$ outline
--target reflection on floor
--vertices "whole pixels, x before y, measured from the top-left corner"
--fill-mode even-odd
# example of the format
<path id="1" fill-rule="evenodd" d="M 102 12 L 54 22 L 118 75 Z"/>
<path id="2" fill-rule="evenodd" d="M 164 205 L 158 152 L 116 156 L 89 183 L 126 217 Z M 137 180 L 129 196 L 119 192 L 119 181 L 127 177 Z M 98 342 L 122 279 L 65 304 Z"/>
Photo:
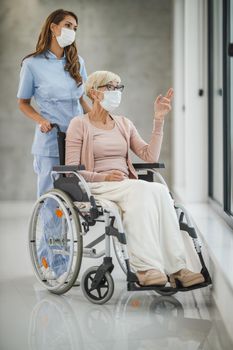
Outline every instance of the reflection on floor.
<path id="1" fill-rule="evenodd" d="M 213 350 L 229 350 L 233 348 L 212 300 L 210 288 L 177 294 L 171 297 L 158 296 L 153 292 L 127 292 L 123 273 L 118 266 L 116 260 L 113 275 L 115 283 L 115 291 L 113 297 L 107 304 L 100 306 L 88 302 L 83 295 L 80 287 L 74 287 L 66 295 L 60 296 L 53 295 L 42 288 L 33 275 L 26 247 L 27 239 L 27 216 L 1 218 L 0 231 L 0 272 L 1 276 L 0 295 L 0 350 L 24 349 L 35 350 L 43 349 L 69 350 L 74 349 L 79 350 L 100 350 L 104 349 L 119 350 L 151 350 L 155 349 L 192 350 L 196 349 Z M 82 273 L 88 266 L 97 265 L 99 262 L 88 259 L 83 259 Z"/>

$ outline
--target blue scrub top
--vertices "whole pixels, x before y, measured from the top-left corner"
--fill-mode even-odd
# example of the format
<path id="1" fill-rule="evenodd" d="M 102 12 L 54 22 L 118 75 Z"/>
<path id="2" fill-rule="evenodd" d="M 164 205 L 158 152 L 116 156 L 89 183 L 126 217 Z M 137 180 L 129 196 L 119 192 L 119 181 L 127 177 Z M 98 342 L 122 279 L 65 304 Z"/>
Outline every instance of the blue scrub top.
<path id="1" fill-rule="evenodd" d="M 83 114 L 83 110 L 78 99 L 84 94 L 84 88 L 83 84 L 78 87 L 74 79 L 71 77 L 69 72 L 64 70 L 66 59 L 65 55 L 59 60 L 49 49 L 46 53 L 47 59 L 43 54 L 25 59 L 21 69 L 19 87 L 17 97 L 23 99 L 29 99 L 34 96 L 36 102 L 40 113 L 43 117 L 52 123 L 56 123 L 60 126 L 62 131 L 66 132 L 68 125 L 73 117 Z M 37 123 L 32 148 L 32 154 L 46 156 L 58 157 L 57 134 L 55 128 L 47 133 L 42 133 Z M 83 58 L 79 56 L 80 68 L 80 73 L 83 79 L 83 83 L 87 80 L 87 75 Z"/>

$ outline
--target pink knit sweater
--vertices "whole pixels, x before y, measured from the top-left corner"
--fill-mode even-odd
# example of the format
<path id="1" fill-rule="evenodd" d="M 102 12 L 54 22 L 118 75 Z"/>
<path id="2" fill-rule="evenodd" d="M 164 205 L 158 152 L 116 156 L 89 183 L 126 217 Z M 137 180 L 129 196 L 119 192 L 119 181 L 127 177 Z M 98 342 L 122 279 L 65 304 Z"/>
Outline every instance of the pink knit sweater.
<path id="1" fill-rule="evenodd" d="M 113 170 L 118 170 L 122 172 L 127 179 L 129 174 L 127 163 L 126 160 L 128 150 L 127 147 L 127 143 L 124 137 L 116 124 L 112 129 L 108 130 L 100 129 L 91 124 L 92 128 L 93 142 L 94 166 L 94 172 L 107 174 Z"/>
<path id="2" fill-rule="evenodd" d="M 88 114 L 87 114 L 73 118 L 68 128 L 66 138 L 66 165 L 76 165 L 83 164 L 86 170 L 80 171 L 80 172 L 87 182 L 96 182 L 105 181 L 106 173 L 102 173 L 100 168 L 98 173 L 94 171 L 95 166 L 93 150 L 93 130 L 92 125 L 89 120 Z M 129 172 L 129 178 L 138 178 L 137 174 L 133 166 L 129 156 L 129 151 L 130 149 L 139 157 L 146 162 L 152 163 L 158 161 L 160 153 L 163 136 L 163 127 L 164 121 L 154 119 L 152 133 L 150 141 L 148 144 L 142 139 L 133 123 L 125 117 L 121 116 L 113 116 L 111 115 L 127 143 L 127 153 L 126 160 Z M 110 169 L 116 169 L 116 164 L 110 164 Z M 103 146 L 106 155 L 106 149 L 108 146 L 107 144 Z"/>

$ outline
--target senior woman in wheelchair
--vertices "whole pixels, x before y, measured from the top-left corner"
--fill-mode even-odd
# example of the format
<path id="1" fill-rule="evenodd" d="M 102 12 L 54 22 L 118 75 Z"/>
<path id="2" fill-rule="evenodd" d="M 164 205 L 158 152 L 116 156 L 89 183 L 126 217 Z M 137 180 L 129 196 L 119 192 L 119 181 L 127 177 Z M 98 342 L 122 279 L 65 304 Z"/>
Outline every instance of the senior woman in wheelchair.
<path id="1" fill-rule="evenodd" d="M 80 171 L 81 174 L 89 184 L 92 193 L 98 201 L 110 200 L 114 202 L 121 208 L 124 228 L 126 232 L 130 262 L 136 273 L 141 285 L 166 285 L 168 274 L 171 285 L 175 287 L 175 279 L 179 280 L 183 287 L 187 287 L 204 282 L 204 278 L 201 273 L 192 272 L 186 268 L 185 249 L 172 199 L 166 186 L 159 183 L 147 182 L 139 179 L 130 159 L 128 151 L 132 150 L 138 157 L 147 162 L 157 162 L 159 158 L 163 136 L 164 117 L 171 109 L 171 100 L 174 92 L 170 88 L 165 96 L 159 95 L 156 99 L 154 105 L 154 116 L 152 132 L 150 142 L 146 143 L 140 136 L 136 128 L 130 120 L 123 116 L 116 116 L 111 113 L 120 104 L 122 91 L 124 87 L 119 76 L 111 72 L 105 71 L 97 71 L 90 75 L 85 84 L 86 94 L 92 101 L 92 108 L 89 113 L 73 118 L 67 130 L 66 143 L 66 165 L 73 165 L 84 164 L 86 170 Z"/>

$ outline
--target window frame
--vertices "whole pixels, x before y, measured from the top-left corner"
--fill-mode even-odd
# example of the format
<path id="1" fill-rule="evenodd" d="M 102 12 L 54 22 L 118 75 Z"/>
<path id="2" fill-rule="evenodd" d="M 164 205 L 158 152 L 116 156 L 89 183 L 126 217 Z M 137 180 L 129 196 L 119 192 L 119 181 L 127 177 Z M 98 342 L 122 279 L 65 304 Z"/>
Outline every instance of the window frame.
<path id="1" fill-rule="evenodd" d="M 208 80 L 208 122 L 209 126 L 208 131 L 208 188 L 209 202 L 222 218 L 233 228 L 233 208 L 231 208 L 231 192 L 230 190 L 233 183 L 231 185 L 231 127 L 230 129 L 231 122 L 230 87 L 230 58 L 228 54 L 228 46 L 230 42 L 230 0 L 222 0 L 223 28 L 222 26 L 223 50 L 222 54 L 223 62 L 222 72 L 223 74 L 223 185 L 223 207 L 214 199 L 213 194 L 214 193 L 213 188 L 213 166 L 214 162 L 213 145 L 213 100 L 213 36 L 213 0 L 208 0 Z"/>

